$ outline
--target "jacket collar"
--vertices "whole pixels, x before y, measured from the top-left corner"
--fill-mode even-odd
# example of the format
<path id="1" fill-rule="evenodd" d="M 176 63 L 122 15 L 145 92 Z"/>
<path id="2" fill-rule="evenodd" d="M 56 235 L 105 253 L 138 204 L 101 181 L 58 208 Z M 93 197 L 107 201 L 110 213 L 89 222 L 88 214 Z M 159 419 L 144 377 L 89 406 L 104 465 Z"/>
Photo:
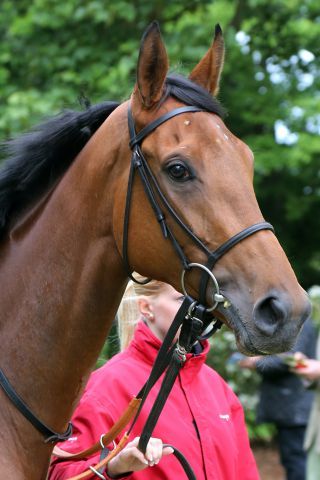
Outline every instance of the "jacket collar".
<path id="1" fill-rule="evenodd" d="M 140 321 L 135 330 L 134 337 L 128 348 L 129 352 L 135 356 L 137 356 L 152 366 L 154 362 L 161 345 L 161 341 L 153 333 L 150 329 L 144 322 Z M 197 374 L 205 361 L 210 347 L 209 342 L 206 340 L 201 343 L 203 348 L 202 352 L 196 355 L 192 354 L 187 354 L 187 362 L 183 368 L 183 372 L 192 371 L 192 375 Z"/>

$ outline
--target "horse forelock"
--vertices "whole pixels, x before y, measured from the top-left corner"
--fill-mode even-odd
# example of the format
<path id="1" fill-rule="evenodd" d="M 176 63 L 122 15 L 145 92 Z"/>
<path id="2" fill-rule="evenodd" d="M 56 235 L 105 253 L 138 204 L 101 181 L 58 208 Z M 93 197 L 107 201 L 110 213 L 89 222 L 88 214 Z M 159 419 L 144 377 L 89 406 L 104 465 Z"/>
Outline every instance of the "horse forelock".
<path id="1" fill-rule="evenodd" d="M 222 118 L 225 116 L 226 112 L 220 102 L 205 89 L 189 79 L 180 75 L 174 74 L 167 75 L 166 84 L 166 92 L 162 100 L 163 101 L 170 96 L 175 98 L 185 104 L 198 107 L 215 114 Z"/>

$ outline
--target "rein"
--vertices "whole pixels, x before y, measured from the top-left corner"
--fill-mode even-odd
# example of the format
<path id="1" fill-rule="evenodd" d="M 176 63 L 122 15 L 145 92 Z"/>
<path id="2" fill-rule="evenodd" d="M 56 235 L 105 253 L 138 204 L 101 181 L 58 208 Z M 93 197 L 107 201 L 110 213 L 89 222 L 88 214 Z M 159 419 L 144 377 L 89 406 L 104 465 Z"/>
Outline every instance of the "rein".
<path id="1" fill-rule="evenodd" d="M 3 372 L 0 368 L 0 384 L 3 390 L 14 405 L 31 424 L 45 437 L 44 443 L 54 443 L 64 441 L 70 437 L 72 433 L 72 425 L 70 421 L 65 432 L 61 434 L 56 432 L 49 427 L 45 424 L 32 412 L 28 406 L 16 392 Z"/>

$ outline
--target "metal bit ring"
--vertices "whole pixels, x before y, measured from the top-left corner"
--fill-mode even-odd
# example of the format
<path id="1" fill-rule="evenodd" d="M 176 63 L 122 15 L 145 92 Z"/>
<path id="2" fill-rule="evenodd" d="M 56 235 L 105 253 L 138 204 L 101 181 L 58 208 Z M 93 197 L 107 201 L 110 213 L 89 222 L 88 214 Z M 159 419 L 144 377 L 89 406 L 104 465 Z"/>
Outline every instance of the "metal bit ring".
<path id="1" fill-rule="evenodd" d="M 207 311 L 210 312 L 214 310 L 218 305 L 220 303 L 225 301 L 225 296 L 221 295 L 219 285 L 217 280 L 212 272 L 205 266 L 201 264 L 197 263 L 191 263 L 189 264 L 188 265 L 188 270 L 194 267 L 197 267 L 205 271 L 209 276 L 213 282 L 215 290 L 215 292 L 213 295 L 213 299 L 214 303 L 211 307 L 207 308 Z M 185 281 L 184 281 L 186 270 L 185 268 L 182 272 L 181 277 L 181 285 L 184 296 L 187 296 L 188 294 L 185 287 Z"/>

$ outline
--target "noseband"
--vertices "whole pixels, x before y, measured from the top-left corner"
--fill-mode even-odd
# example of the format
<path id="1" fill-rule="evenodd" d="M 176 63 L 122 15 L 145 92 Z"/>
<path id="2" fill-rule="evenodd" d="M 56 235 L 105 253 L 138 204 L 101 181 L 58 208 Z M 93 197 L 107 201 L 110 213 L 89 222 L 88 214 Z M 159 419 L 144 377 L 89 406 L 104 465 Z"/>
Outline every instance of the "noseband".
<path id="1" fill-rule="evenodd" d="M 185 273 L 193 268 L 198 268 L 202 270 L 199 288 L 199 301 L 206 306 L 206 292 L 209 279 L 211 279 L 214 286 L 213 301 L 211 306 L 207 306 L 206 311 L 212 311 L 217 308 L 218 304 L 226 300 L 224 296 L 220 294 L 220 288 L 212 270 L 218 260 L 237 244 L 260 230 L 270 230 L 274 232 L 273 226 L 267 222 L 262 222 L 249 226 L 227 240 L 214 251 L 209 250 L 202 240 L 196 236 L 175 211 L 163 193 L 141 150 L 142 141 L 159 126 L 170 119 L 180 114 L 196 112 L 207 112 L 203 108 L 192 106 L 186 106 L 177 108 L 161 116 L 146 126 L 137 135 L 130 105 L 128 111 L 128 123 L 130 139 L 129 145 L 132 153 L 125 208 L 123 235 L 123 260 L 130 278 L 140 284 L 133 276 L 128 257 L 128 238 L 130 211 L 134 174 L 138 171 L 147 197 L 161 228 L 164 238 L 171 240 L 174 249 L 181 261 L 183 268 L 181 279 L 183 294 L 187 295 L 184 281 Z M 206 265 L 195 263 L 190 263 L 177 239 L 168 224 L 162 206 L 167 212 L 199 249 L 205 253 L 208 259 Z"/>

